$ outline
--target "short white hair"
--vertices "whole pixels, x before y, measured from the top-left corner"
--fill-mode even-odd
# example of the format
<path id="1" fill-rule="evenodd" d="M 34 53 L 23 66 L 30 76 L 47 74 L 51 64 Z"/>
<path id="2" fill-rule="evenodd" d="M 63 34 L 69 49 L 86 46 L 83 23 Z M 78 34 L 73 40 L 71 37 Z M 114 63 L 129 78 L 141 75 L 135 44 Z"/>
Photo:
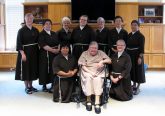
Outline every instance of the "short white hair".
<path id="1" fill-rule="evenodd" d="M 98 23 L 100 21 L 105 23 L 105 21 L 103 17 L 99 17 L 97 20 Z"/>
<path id="2" fill-rule="evenodd" d="M 91 41 L 89 45 L 89 47 L 93 45 L 97 46 L 98 49 L 98 43 L 95 41 Z"/>
<path id="3" fill-rule="evenodd" d="M 120 40 L 117 40 L 116 44 L 121 43 L 125 44 L 123 45 L 126 46 L 126 44 L 124 40 L 122 39 L 118 39 Z"/>
<path id="4" fill-rule="evenodd" d="M 71 24 L 71 21 L 69 17 L 63 17 L 62 20 L 62 25 L 65 21 L 69 21 Z"/>

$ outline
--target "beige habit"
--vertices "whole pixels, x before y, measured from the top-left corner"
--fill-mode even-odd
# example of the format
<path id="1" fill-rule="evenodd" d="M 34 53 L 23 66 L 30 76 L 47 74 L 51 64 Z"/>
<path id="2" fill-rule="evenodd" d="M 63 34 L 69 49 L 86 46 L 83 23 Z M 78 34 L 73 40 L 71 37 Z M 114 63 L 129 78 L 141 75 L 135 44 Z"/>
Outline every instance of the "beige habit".
<path id="1" fill-rule="evenodd" d="M 80 72 L 81 78 L 81 83 L 83 91 L 86 96 L 89 96 L 93 94 L 96 95 L 101 95 L 103 91 L 103 83 L 104 79 L 101 77 L 105 77 L 105 71 L 104 67 L 102 68 L 97 68 L 97 65 L 101 60 L 110 59 L 103 51 L 99 50 L 98 49 L 98 53 L 94 56 L 90 55 L 88 51 L 84 51 L 81 55 L 78 62 L 80 63 L 78 64 L 85 64 L 86 68 L 91 71 L 95 74 L 97 74 L 97 76 L 96 77 L 92 76 L 89 72 L 87 72 L 82 68 L 85 66 L 82 66 L 81 73 Z"/>

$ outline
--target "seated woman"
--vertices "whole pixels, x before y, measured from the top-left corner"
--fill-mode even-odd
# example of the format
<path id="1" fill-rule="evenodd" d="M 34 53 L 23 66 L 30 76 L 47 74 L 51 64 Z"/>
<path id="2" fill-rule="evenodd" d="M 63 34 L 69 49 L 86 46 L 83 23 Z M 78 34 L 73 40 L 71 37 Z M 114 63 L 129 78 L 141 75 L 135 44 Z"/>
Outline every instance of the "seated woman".
<path id="1" fill-rule="evenodd" d="M 76 75 L 75 77 L 77 70 L 77 62 L 74 57 L 69 54 L 69 44 L 65 43 L 61 43 L 60 48 L 61 53 L 57 56 L 54 58 L 52 66 L 53 66 L 53 71 L 56 76 L 55 75 L 54 91 L 53 96 L 53 100 L 54 102 L 58 102 L 59 100 L 59 82 L 60 84 L 61 98 L 61 102 L 63 103 L 67 103 L 70 102 L 73 89 L 74 82 Z M 60 78 L 60 83 L 59 81 Z"/>
<path id="2" fill-rule="evenodd" d="M 88 50 L 83 52 L 80 57 L 78 63 L 80 65 L 82 65 L 81 72 L 81 80 L 82 88 L 84 93 L 87 97 L 86 107 L 87 111 L 91 111 L 92 109 L 91 99 L 91 95 L 95 94 L 95 112 L 99 114 L 101 112 L 100 103 L 100 97 L 103 91 L 103 87 L 102 89 L 104 79 L 102 77 L 106 76 L 105 75 L 104 65 L 105 63 L 109 64 L 111 63 L 111 59 L 103 52 L 100 50 L 98 50 L 98 43 L 94 41 L 92 41 L 89 45 L 89 46 Z"/>
<path id="3" fill-rule="evenodd" d="M 132 94 L 131 83 L 130 73 L 131 69 L 131 60 L 129 55 L 124 51 L 125 47 L 126 47 L 125 42 L 124 40 L 118 40 L 116 44 L 117 46 L 117 53 L 115 53 L 112 57 L 112 71 L 110 75 L 110 76 L 112 83 L 111 89 L 110 92 L 110 96 L 115 99 L 122 101 L 124 101 L 131 100 L 133 96 Z"/>

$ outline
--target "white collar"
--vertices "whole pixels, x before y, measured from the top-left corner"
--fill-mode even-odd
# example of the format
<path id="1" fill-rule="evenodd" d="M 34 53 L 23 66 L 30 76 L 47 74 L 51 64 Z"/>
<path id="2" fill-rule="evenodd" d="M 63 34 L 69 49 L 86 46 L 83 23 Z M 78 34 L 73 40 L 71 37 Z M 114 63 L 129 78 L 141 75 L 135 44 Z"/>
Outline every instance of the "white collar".
<path id="1" fill-rule="evenodd" d="M 80 26 L 80 29 L 83 30 L 83 28 L 86 26 Z"/>
<path id="2" fill-rule="evenodd" d="M 133 32 L 132 31 L 132 35 L 136 33 L 137 31 Z"/>
<path id="3" fill-rule="evenodd" d="M 118 58 L 122 55 L 123 51 L 122 52 L 118 52 Z"/>
<path id="4" fill-rule="evenodd" d="M 116 28 L 116 29 L 119 34 L 122 28 Z"/>
<path id="5" fill-rule="evenodd" d="M 32 26 L 25 25 L 31 30 L 32 28 Z"/>
<path id="6" fill-rule="evenodd" d="M 67 34 L 69 30 L 70 29 L 65 29 L 63 26 L 63 30 L 64 29 Z"/>
<path id="7" fill-rule="evenodd" d="M 46 30 L 45 30 L 47 34 L 51 35 L 51 32 Z"/>
<path id="8" fill-rule="evenodd" d="M 105 28 L 104 27 L 98 30 L 101 32 L 103 32 L 101 31 Z"/>
<path id="9" fill-rule="evenodd" d="M 68 60 L 68 55 L 66 56 L 62 55 Z"/>

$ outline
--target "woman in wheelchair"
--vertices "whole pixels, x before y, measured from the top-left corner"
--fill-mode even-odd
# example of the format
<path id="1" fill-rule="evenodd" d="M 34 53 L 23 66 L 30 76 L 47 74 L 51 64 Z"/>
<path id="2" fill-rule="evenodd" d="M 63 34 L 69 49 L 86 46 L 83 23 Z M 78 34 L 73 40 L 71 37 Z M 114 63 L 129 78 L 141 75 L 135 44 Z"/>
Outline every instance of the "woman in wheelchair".
<path id="1" fill-rule="evenodd" d="M 92 110 L 91 95 L 95 95 L 95 111 L 98 115 L 101 111 L 100 104 L 100 97 L 103 91 L 103 83 L 104 79 L 101 77 L 105 77 L 104 63 L 105 64 L 109 64 L 111 63 L 111 59 L 103 52 L 100 50 L 98 50 L 98 43 L 94 41 L 92 41 L 89 45 L 89 46 L 88 50 L 83 52 L 80 57 L 78 61 L 78 64 L 81 65 L 81 75 L 80 73 L 82 89 L 84 93 L 87 97 L 86 104 L 86 109 L 87 111 L 91 111 Z"/>
<path id="2" fill-rule="evenodd" d="M 110 91 L 110 96 L 115 99 L 122 101 L 124 101 L 131 100 L 133 96 L 132 94 L 131 83 L 130 73 L 131 69 L 131 61 L 130 57 L 124 50 L 126 46 L 124 40 L 118 40 L 116 44 L 117 46 L 117 53 L 115 53 L 112 57 L 112 71 L 110 75 L 110 76 L 112 83 Z"/>
<path id="3" fill-rule="evenodd" d="M 76 77 L 77 67 L 78 69 L 77 62 L 74 57 L 69 54 L 69 49 L 70 45 L 69 44 L 65 42 L 60 44 L 60 54 L 54 58 L 52 66 L 53 66 L 53 72 L 55 75 L 54 89 L 53 96 L 53 100 L 54 102 L 58 102 L 59 101 L 63 103 L 67 103 L 71 101 L 71 97 L 73 89 L 74 83 Z"/>

